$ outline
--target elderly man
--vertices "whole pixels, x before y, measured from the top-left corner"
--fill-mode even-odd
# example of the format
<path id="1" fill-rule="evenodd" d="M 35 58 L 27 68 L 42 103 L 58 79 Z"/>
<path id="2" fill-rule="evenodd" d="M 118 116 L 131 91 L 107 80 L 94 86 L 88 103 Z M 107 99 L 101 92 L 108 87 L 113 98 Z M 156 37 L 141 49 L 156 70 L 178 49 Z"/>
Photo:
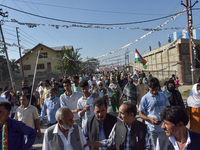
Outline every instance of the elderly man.
<path id="1" fill-rule="evenodd" d="M 129 80 L 129 81 L 125 86 L 123 90 L 123 93 L 121 97 L 120 98 L 121 100 L 123 96 L 126 96 L 128 102 L 132 102 L 135 106 L 137 103 L 137 89 L 135 85 L 134 83 L 133 85 L 133 78 L 132 76 Z"/>
<path id="2" fill-rule="evenodd" d="M 0 150 L 29 150 L 33 144 L 35 140 L 36 136 L 36 130 L 28 126 L 27 126 L 22 122 L 17 121 L 8 117 L 10 113 L 11 107 L 10 103 L 9 103 L 6 101 L 0 101 L 0 129 L 1 135 L 0 133 L 0 138 L 2 145 L 0 146 Z M 28 139 L 28 140 L 25 144 L 24 139 L 24 135 L 27 135 Z"/>
<path id="3" fill-rule="evenodd" d="M 96 98 L 100 98 L 105 97 L 107 104 L 109 101 L 108 97 L 110 97 L 112 96 L 112 93 L 108 91 L 104 86 L 103 88 L 103 82 L 102 81 L 98 81 L 97 84 L 98 88 L 94 89 L 93 94 L 95 99 Z"/>
<path id="4" fill-rule="evenodd" d="M 156 143 L 158 137 L 161 136 L 165 135 L 164 131 L 165 130 L 161 129 L 161 123 L 160 114 L 164 108 L 165 106 L 169 106 L 170 105 L 169 102 L 164 93 L 159 91 L 160 86 L 159 81 L 158 79 L 153 77 L 149 82 L 149 92 L 145 95 L 143 96 L 139 106 L 139 117 L 145 120 L 145 124 L 147 124 L 150 130 L 151 137 L 152 143 L 153 148 L 155 149 Z"/>
<path id="5" fill-rule="evenodd" d="M 83 129 L 83 134 L 85 135 L 86 139 L 93 142 L 96 141 L 101 141 L 105 139 L 108 139 L 108 137 L 113 127 L 117 121 L 117 117 L 114 116 L 107 113 L 107 103 L 105 99 L 106 98 L 98 98 L 98 99 L 94 101 L 93 106 L 94 113 L 95 115 L 87 119 L 86 123 Z M 91 150 L 100 150 L 104 148 L 96 148 L 92 147 Z"/>
<path id="6" fill-rule="evenodd" d="M 179 106 L 167 106 L 160 115 L 161 117 L 162 122 L 163 120 L 162 129 L 164 129 L 165 130 L 166 136 L 159 137 L 157 143 L 156 150 L 199 150 L 200 148 L 200 144 L 199 146 L 200 140 L 200 134 L 192 131 L 189 131 L 186 127 L 186 126 L 188 123 L 189 119 L 187 113 Z"/>
<path id="7" fill-rule="evenodd" d="M 50 127 L 46 130 L 44 134 L 43 145 L 43 150 L 81 150 L 86 149 L 84 150 L 89 150 L 89 147 L 84 147 L 86 148 L 82 147 L 87 143 L 85 138 L 79 126 L 75 124 L 74 123 L 73 118 L 73 114 L 70 109 L 65 106 L 60 108 L 59 108 L 55 116 L 58 123 Z"/>
<path id="8" fill-rule="evenodd" d="M 111 147 L 115 146 L 116 148 L 116 150 L 146 150 L 150 149 L 149 136 L 149 134 L 147 126 L 141 122 L 136 120 L 135 115 L 136 117 L 137 110 L 135 105 L 134 105 L 130 102 L 126 102 L 121 105 L 119 109 L 119 117 L 121 120 L 122 121 L 118 121 L 114 126 L 109 136 L 109 139 L 107 139 L 100 141 L 92 142 L 88 142 L 88 144 L 86 145 L 93 147 Z"/>

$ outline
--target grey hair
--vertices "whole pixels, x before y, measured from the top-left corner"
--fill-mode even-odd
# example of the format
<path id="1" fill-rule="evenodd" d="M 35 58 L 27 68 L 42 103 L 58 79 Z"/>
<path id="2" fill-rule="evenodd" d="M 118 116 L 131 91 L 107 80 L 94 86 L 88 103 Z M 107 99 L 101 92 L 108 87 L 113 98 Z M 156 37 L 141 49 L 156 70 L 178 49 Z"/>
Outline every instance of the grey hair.
<path id="1" fill-rule="evenodd" d="M 58 123 L 59 120 L 64 120 L 64 117 L 66 117 L 65 114 L 71 112 L 71 111 L 68 107 L 64 106 L 60 108 L 59 108 L 56 113 L 55 116 L 55 117 Z"/>

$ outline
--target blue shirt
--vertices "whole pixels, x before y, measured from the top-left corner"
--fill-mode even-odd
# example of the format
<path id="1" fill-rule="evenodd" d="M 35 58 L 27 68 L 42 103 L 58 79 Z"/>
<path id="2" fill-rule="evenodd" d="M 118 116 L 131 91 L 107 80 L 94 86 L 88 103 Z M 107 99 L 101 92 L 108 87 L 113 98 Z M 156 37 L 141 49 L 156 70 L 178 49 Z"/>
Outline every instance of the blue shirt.
<path id="1" fill-rule="evenodd" d="M 36 130 L 30 127 L 25 125 L 23 122 L 14 120 L 14 119 L 9 118 L 7 123 L 8 131 L 8 149 L 11 150 L 26 150 L 30 149 L 33 144 L 34 144 L 36 136 Z M 0 126 L 0 150 L 2 150 L 2 129 Z M 26 144 L 25 145 L 24 135 L 26 135 L 28 136 L 28 140 Z"/>
<path id="2" fill-rule="evenodd" d="M 103 124 L 102 127 L 99 123 L 99 140 L 97 141 L 101 141 L 105 139 L 105 135 L 103 127 Z M 88 134 L 87 127 L 87 123 L 84 125 L 82 132 L 83 130 L 84 137 L 85 135 L 86 140 L 88 140 Z M 106 148 L 100 147 L 99 146 L 99 150 L 106 150 Z M 85 121 L 87 122 L 87 120 Z"/>
<path id="3" fill-rule="evenodd" d="M 56 121 L 55 115 L 57 110 L 61 107 L 60 104 L 60 99 L 59 97 L 55 97 L 54 100 L 51 100 L 50 96 L 49 98 L 48 98 L 45 100 L 42 108 L 40 120 L 44 120 L 43 119 L 45 115 L 46 110 L 47 108 L 47 123 L 50 124 L 56 123 L 57 119 Z"/>
<path id="4" fill-rule="evenodd" d="M 149 92 L 142 97 L 139 107 L 139 111 L 143 112 L 145 116 L 146 115 L 148 117 L 158 119 L 156 120 L 161 121 L 160 116 L 160 114 L 163 110 L 165 106 L 169 106 L 170 105 L 168 100 L 166 96 L 163 92 L 158 91 L 158 94 L 156 96 L 152 94 Z M 145 124 L 147 124 L 150 130 L 150 131 L 157 132 L 162 132 L 165 130 L 161 129 L 162 122 L 160 125 L 156 125 L 149 121 L 145 121 Z M 159 105 L 159 97 L 160 99 L 160 108 L 158 107 Z"/>

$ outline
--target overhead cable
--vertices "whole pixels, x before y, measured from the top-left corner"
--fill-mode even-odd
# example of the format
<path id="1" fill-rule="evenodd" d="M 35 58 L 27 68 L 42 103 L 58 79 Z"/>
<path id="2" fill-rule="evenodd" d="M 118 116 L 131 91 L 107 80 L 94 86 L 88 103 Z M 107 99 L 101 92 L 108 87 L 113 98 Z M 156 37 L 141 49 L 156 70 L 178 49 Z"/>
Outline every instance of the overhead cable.
<path id="1" fill-rule="evenodd" d="M 38 15 L 31 13 L 21 10 L 14 8 L 1 4 L 0 5 L 1 6 L 6 7 L 6 8 L 17 11 L 23 13 L 38 17 L 52 20 L 63 22 L 72 23 L 81 24 L 96 25 L 122 25 L 135 24 L 149 22 L 158 20 L 170 17 L 175 15 L 179 13 L 176 13 L 169 15 L 161 17 L 148 20 L 138 21 L 134 22 L 118 23 L 109 23 L 105 24 L 101 23 L 90 23 L 82 22 L 70 21 L 59 19 L 48 17 L 43 16 L 39 15 Z"/>

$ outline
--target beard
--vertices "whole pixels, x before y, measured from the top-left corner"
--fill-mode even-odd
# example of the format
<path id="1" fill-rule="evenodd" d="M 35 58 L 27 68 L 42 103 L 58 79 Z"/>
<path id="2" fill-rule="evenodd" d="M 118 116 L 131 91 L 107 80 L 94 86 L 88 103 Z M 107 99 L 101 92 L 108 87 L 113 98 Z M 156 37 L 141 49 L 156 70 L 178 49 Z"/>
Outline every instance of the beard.
<path id="1" fill-rule="evenodd" d="M 97 120 L 100 121 L 106 120 L 105 119 L 105 117 L 101 117 L 100 119 L 100 117 L 95 115 Z"/>
<path id="2" fill-rule="evenodd" d="M 72 124 L 71 126 L 67 125 L 63 122 L 62 128 L 65 130 L 70 130 L 72 128 Z"/>

